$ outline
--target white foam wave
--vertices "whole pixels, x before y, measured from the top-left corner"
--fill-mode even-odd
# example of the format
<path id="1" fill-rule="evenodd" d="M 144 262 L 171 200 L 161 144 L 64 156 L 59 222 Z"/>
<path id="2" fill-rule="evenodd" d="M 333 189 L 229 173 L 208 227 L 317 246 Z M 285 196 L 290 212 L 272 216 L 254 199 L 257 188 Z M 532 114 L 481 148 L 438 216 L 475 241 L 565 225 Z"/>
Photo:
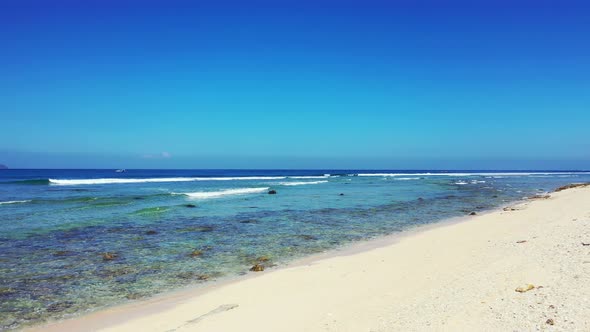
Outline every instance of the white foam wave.
<path id="1" fill-rule="evenodd" d="M 463 176 L 467 176 L 472 174 L 466 173 L 359 173 L 361 174 L 356 174 L 360 177 L 388 177 L 409 176 Z"/>
<path id="2" fill-rule="evenodd" d="M 90 179 L 49 179 L 50 184 L 59 185 L 84 185 L 107 184 L 122 184 L 145 183 L 154 183 L 177 182 L 208 181 L 220 181 L 243 180 L 277 180 L 287 178 L 282 176 L 278 177 L 265 177 L 259 176 L 261 177 L 186 177 L 164 178 L 112 178 Z"/>
<path id="3" fill-rule="evenodd" d="M 395 178 L 395 180 L 403 181 L 406 180 L 418 180 L 422 178 L 419 177 L 398 177 L 400 178 Z"/>
<path id="4" fill-rule="evenodd" d="M 26 203 L 32 201 L 30 200 L 19 200 L 17 201 L 8 201 L 0 202 L 0 205 L 7 204 L 11 204 Z"/>
<path id="5" fill-rule="evenodd" d="M 325 183 L 330 182 L 325 180 L 323 181 L 318 181 L 292 182 L 282 182 L 278 183 L 279 185 L 288 186 L 292 186 L 307 185 L 311 185 Z"/>
<path id="6" fill-rule="evenodd" d="M 196 199 L 200 199 L 217 198 L 225 196 L 236 195 L 240 195 L 256 193 L 261 193 L 267 191 L 270 187 L 265 187 L 261 188 L 244 188 L 230 189 L 218 191 L 199 192 L 183 193 L 172 193 L 177 194 L 185 195 L 191 198 Z"/>
<path id="7" fill-rule="evenodd" d="M 364 177 L 388 177 L 411 176 L 447 176 L 454 177 L 477 176 L 499 177 L 512 176 L 533 176 L 546 175 L 550 176 L 567 175 L 590 175 L 590 172 L 476 172 L 472 173 L 363 173 L 357 174 L 357 176 Z"/>
<path id="8" fill-rule="evenodd" d="M 326 174 L 322 176 L 291 176 L 287 177 L 290 179 L 324 179 L 330 177 L 330 175 L 328 174 Z"/>
<path id="9" fill-rule="evenodd" d="M 458 181 L 454 183 L 457 185 L 466 185 L 469 183 L 462 181 Z"/>

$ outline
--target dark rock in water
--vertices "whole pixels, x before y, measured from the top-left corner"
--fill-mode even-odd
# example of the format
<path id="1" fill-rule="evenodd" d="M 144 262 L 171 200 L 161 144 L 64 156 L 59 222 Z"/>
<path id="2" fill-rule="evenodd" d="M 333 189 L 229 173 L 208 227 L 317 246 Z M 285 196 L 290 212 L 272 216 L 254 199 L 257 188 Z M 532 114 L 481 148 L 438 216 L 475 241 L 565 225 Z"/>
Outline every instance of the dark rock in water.
<path id="1" fill-rule="evenodd" d="M 339 196 L 344 196 L 344 193 L 340 193 Z"/>
<path id="2" fill-rule="evenodd" d="M 0 297 L 1 297 L 5 295 L 9 295 L 15 293 L 14 289 L 13 289 L 9 287 L 0 287 Z"/>
<path id="3" fill-rule="evenodd" d="M 557 192 L 578 187 L 582 187 L 589 186 L 590 184 L 590 183 L 572 183 L 574 184 L 570 184 L 563 186 L 559 187 L 553 191 Z"/>
<path id="4" fill-rule="evenodd" d="M 203 252 L 202 250 L 193 250 L 190 254 L 191 257 L 198 257 L 202 256 Z"/>
<path id="5" fill-rule="evenodd" d="M 214 230 L 214 227 L 212 226 L 191 226 L 193 227 L 188 227 L 177 230 L 180 232 L 210 232 Z"/>
<path id="6" fill-rule="evenodd" d="M 185 279 L 195 279 L 201 281 L 205 281 L 210 279 L 212 277 L 209 275 L 205 274 L 201 274 L 191 271 L 185 271 L 187 272 L 182 272 L 176 275 L 178 278 Z"/>
<path id="7" fill-rule="evenodd" d="M 424 201 L 424 198 L 420 197 L 416 200 L 420 201 Z"/>
<path id="8" fill-rule="evenodd" d="M 196 205 L 192 204 L 185 204 L 184 206 L 188 208 L 196 208 Z"/>
<path id="9" fill-rule="evenodd" d="M 242 220 L 238 222 L 240 223 L 246 224 L 257 223 L 257 220 L 249 219 L 251 220 Z"/>
<path id="10" fill-rule="evenodd" d="M 118 256 L 118 254 L 109 252 L 102 253 L 103 261 L 111 261 L 117 258 Z"/>
<path id="11" fill-rule="evenodd" d="M 0 170 L 3 169 L 8 169 L 8 167 L 6 165 L 0 164 Z"/>
<path id="12" fill-rule="evenodd" d="M 196 275 L 195 272 L 189 271 L 185 271 L 187 272 L 182 272 L 177 274 L 176 276 L 179 278 L 184 279 L 193 279 L 195 276 Z"/>
<path id="13" fill-rule="evenodd" d="M 318 238 L 316 237 L 311 235 L 304 234 L 300 235 L 297 236 L 305 240 L 315 240 Z"/>
<path id="14" fill-rule="evenodd" d="M 154 230 L 149 230 L 144 234 L 149 235 L 154 235 L 158 234 L 158 232 Z"/>
<path id="15" fill-rule="evenodd" d="M 135 197 L 132 199 L 137 200 L 142 200 L 145 198 L 143 197 Z"/>
<path id="16" fill-rule="evenodd" d="M 262 257 L 258 257 L 256 260 L 259 262 L 266 262 L 270 261 L 270 257 L 266 256 L 260 256 Z"/>
<path id="17" fill-rule="evenodd" d="M 59 251 L 55 251 L 53 255 L 58 257 L 74 255 L 72 251 L 64 250 L 57 250 Z"/>
<path id="18" fill-rule="evenodd" d="M 257 272 L 265 271 L 264 270 L 264 266 L 260 264 L 256 264 L 250 268 L 250 271 Z"/>
<path id="19" fill-rule="evenodd" d="M 138 271 L 128 266 L 122 266 L 124 267 L 110 269 L 106 269 L 99 273 L 100 276 L 107 278 L 115 278 L 135 273 Z"/>
<path id="20" fill-rule="evenodd" d="M 492 195 L 492 198 L 498 198 L 498 195 Z"/>
<path id="21" fill-rule="evenodd" d="M 267 193 L 272 195 L 277 194 L 277 191 L 275 190 L 271 190 Z"/>
<path id="22" fill-rule="evenodd" d="M 60 312 L 67 309 L 71 307 L 74 303 L 70 301 L 65 301 L 63 302 L 57 302 L 52 304 L 47 307 L 46 311 L 51 312 Z"/>
<path id="23" fill-rule="evenodd" d="M 472 212 L 468 214 L 471 216 L 474 216 L 478 214 L 476 212 Z"/>

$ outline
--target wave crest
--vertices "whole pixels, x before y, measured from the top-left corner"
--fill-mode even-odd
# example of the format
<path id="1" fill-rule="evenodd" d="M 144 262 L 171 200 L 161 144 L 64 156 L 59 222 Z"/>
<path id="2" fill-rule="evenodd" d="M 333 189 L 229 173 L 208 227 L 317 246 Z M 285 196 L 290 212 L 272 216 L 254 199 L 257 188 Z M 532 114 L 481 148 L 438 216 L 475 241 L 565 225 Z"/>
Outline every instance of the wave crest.
<path id="1" fill-rule="evenodd" d="M 15 204 L 31 202 L 31 200 L 19 200 L 15 201 L 8 201 L 0 202 L 0 206 L 1 205 Z"/>
<path id="2" fill-rule="evenodd" d="M 208 181 L 220 181 L 243 180 L 274 180 L 285 179 L 286 177 L 283 176 L 279 177 L 186 177 L 164 178 L 111 178 L 89 179 L 49 179 L 49 183 L 55 185 L 85 185 L 108 184 L 122 184 L 145 183 L 154 183 L 177 182 Z"/>
<path id="3" fill-rule="evenodd" d="M 264 192 L 270 189 L 269 187 L 261 187 L 259 188 L 245 188 L 229 189 L 218 191 L 195 192 L 189 193 L 175 193 L 173 194 L 185 195 L 191 198 L 196 199 L 203 199 L 225 197 L 223 196 L 240 195 L 258 193 Z"/>
<path id="4" fill-rule="evenodd" d="M 322 181 L 309 181 L 291 182 L 282 182 L 278 183 L 279 185 L 288 186 L 310 185 L 325 183 L 330 182 L 326 180 Z"/>

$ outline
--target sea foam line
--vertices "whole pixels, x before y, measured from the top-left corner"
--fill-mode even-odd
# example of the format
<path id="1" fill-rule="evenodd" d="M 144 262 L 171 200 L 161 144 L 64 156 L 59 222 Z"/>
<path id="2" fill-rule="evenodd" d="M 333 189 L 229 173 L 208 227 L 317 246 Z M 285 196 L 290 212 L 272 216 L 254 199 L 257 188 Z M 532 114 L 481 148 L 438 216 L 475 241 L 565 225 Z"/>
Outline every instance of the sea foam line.
<path id="1" fill-rule="evenodd" d="M 243 180 L 277 180 L 284 179 L 287 177 L 281 176 L 275 177 L 186 177 L 164 178 L 112 178 L 90 179 L 49 179 L 50 184 L 57 185 L 83 185 L 106 184 L 122 184 L 145 183 L 183 182 L 204 181 L 220 181 Z"/>
<path id="2" fill-rule="evenodd" d="M 218 198 L 220 197 L 234 195 L 240 195 L 256 193 L 261 193 L 267 191 L 270 187 L 261 187 L 259 188 L 244 188 L 230 189 L 218 191 L 197 192 L 185 193 L 172 193 L 179 195 L 185 195 L 191 198 L 196 199 Z"/>
<path id="3" fill-rule="evenodd" d="M 279 185 L 288 186 L 294 186 L 307 185 L 311 185 L 325 183 L 330 182 L 325 180 L 323 181 L 309 181 L 291 182 L 282 182 L 278 183 Z"/>
<path id="4" fill-rule="evenodd" d="M 456 177 L 475 176 L 521 176 L 544 175 L 554 176 L 561 175 L 569 175 L 586 174 L 590 175 L 590 172 L 505 172 L 501 173 L 501 172 L 496 173 L 490 172 L 480 172 L 476 173 L 361 173 L 356 176 L 363 177 L 387 177 L 410 176 L 452 176 Z"/>
<path id="5" fill-rule="evenodd" d="M 0 205 L 7 204 L 13 204 L 24 203 L 31 202 L 31 200 L 19 200 L 17 201 L 8 201 L 0 202 Z"/>
<path id="6" fill-rule="evenodd" d="M 324 174 L 326 175 L 318 176 L 290 176 L 287 178 L 292 179 L 323 179 L 331 177 L 331 175 L 329 174 Z"/>

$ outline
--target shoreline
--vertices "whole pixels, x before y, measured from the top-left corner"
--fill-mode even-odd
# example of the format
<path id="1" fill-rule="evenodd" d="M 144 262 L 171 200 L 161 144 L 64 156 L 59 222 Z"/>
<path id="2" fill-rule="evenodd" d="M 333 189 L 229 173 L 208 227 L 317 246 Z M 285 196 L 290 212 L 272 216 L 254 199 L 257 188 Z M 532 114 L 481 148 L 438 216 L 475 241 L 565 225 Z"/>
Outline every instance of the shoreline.
<path id="1" fill-rule="evenodd" d="M 237 330 L 241 323 L 239 319 L 234 321 L 229 325 L 219 321 L 219 317 L 240 311 L 240 303 L 229 303 L 218 306 L 210 305 L 206 302 L 212 297 L 218 300 L 233 297 L 231 292 L 237 288 L 239 293 L 254 284 L 266 283 L 263 279 L 275 279 L 280 276 L 293 282 L 292 291 L 297 291 L 298 286 L 304 291 L 306 285 L 298 285 L 290 274 L 312 272 L 307 270 L 322 268 L 337 262 L 373 256 L 381 251 L 395 250 L 403 243 L 434 234 L 447 232 L 454 227 L 465 228 L 465 225 L 472 225 L 479 219 L 497 219 L 498 216 L 507 215 L 530 210 L 530 205 L 544 204 L 574 193 L 590 196 L 590 188 L 573 188 L 560 193 L 551 193 L 551 199 L 523 200 L 510 203 L 474 216 L 455 217 L 430 224 L 417 226 L 401 232 L 363 241 L 353 243 L 325 252 L 297 259 L 288 263 L 261 273 L 250 273 L 244 276 L 235 276 L 207 285 L 199 285 L 163 293 L 144 300 L 116 305 L 71 318 L 24 327 L 25 331 L 42 331 L 115 330 L 127 330 L 140 327 L 145 330 L 161 331 L 176 330 L 208 330 L 205 323 L 220 324 L 227 330 Z M 203 315 L 190 314 L 199 318 L 187 319 L 174 309 L 190 306 Z M 302 328 L 312 330 L 333 330 L 330 328 L 323 329 L 311 324 Z M 266 315 L 258 310 L 248 312 L 252 315 Z M 504 211 L 505 206 L 516 207 L 515 211 Z M 355 330 L 351 324 L 338 329 Z M 265 294 L 278 302 L 282 302 L 280 298 L 273 298 L 271 294 Z M 363 287 L 362 282 L 353 286 Z M 212 307 L 209 311 L 200 307 Z M 168 318 L 157 317 L 168 314 Z M 274 288 L 270 282 L 267 288 Z M 256 329 L 267 330 L 265 326 Z M 292 309 L 305 309 L 296 306 Z M 416 258 L 425 260 L 425 256 Z M 386 254 L 382 258 L 389 258 Z M 158 320 L 159 324 L 153 325 Z M 281 292 L 285 290 L 279 287 Z"/>

